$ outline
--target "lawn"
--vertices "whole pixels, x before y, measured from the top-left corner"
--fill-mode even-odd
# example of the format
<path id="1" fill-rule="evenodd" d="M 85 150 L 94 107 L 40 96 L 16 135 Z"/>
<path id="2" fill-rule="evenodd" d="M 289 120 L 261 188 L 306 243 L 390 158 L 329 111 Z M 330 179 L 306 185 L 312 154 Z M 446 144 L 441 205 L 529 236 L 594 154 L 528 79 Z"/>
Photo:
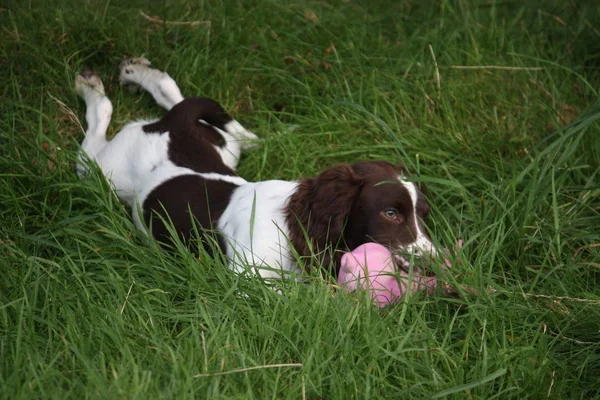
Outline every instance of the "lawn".
<path id="1" fill-rule="evenodd" d="M 600 3 L 592 1 L 401 0 L 284 2 L 273 0 L 233 1 L 3 1 L 0 10 L 0 397 L 13 399 L 304 398 L 310 399 L 387 398 L 525 399 L 600 398 Z M 127 207 L 118 200 L 99 171 L 80 181 L 73 166 L 85 130 L 85 107 L 74 91 L 74 76 L 85 67 L 97 70 L 114 105 L 111 136 L 130 119 L 160 116 L 162 111 L 147 94 L 132 94 L 118 86 L 118 65 L 123 58 L 144 55 L 176 79 L 185 95 L 213 97 L 263 141 L 241 159 L 239 174 L 249 180 L 302 178 L 335 163 L 382 159 L 405 164 L 426 188 L 432 211 L 427 228 L 442 249 L 464 240 L 447 283 L 463 292 L 461 296 L 411 296 L 383 310 L 373 307 L 365 295 L 337 292 L 334 280 L 312 274 L 309 284 L 281 282 L 281 296 L 256 278 L 235 276 L 220 257 L 196 257 L 182 247 L 170 253 L 148 244 L 134 228 Z"/>

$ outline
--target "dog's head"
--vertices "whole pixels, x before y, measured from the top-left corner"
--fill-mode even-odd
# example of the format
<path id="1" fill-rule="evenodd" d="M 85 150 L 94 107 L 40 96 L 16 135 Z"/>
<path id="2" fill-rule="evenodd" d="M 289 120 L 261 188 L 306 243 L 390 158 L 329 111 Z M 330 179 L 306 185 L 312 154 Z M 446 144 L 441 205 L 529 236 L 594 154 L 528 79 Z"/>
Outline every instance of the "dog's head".
<path id="1" fill-rule="evenodd" d="M 403 168 L 383 161 L 372 161 L 353 164 L 340 164 L 327 169 L 315 178 L 303 181 L 299 191 L 305 194 L 296 199 L 303 203 L 303 207 L 294 210 L 300 222 L 305 224 L 307 236 L 312 242 L 315 251 L 322 250 L 329 244 L 351 250 L 364 243 L 375 242 L 387 246 L 393 253 L 400 268 L 408 268 L 412 256 L 419 258 L 435 255 L 436 251 L 423 225 L 429 211 L 426 199 L 415 184 L 405 180 L 406 172 Z"/>
<path id="2" fill-rule="evenodd" d="M 361 186 L 356 195 L 355 201 L 348 214 L 343 236 L 348 247 L 352 249 L 366 242 L 375 242 L 385 245 L 393 252 L 398 266 L 408 268 L 411 256 L 421 257 L 435 255 L 436 251 L 423 224 L 429 213 L 429 207 L 424 196 L 415 183 L 406 180 L 407 174 L 403 167 L 393 165 L 386 162 L 363 162 L 352 165 L 352 171 L 362 182 Z"/>

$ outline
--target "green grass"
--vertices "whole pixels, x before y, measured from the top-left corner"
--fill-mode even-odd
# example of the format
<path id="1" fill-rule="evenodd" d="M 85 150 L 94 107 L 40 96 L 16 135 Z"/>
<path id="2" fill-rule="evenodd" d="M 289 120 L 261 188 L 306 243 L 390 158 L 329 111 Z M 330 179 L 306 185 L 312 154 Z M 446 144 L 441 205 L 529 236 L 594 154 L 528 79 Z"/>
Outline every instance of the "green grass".
<path id="1" fill-rule="evenodd" d="M 600 6 L 591 1 L 381 1 L 285 2 L 264 0 L 213 2 L 84 2 L 61 0 L 49 2 L 11 1 L 0 7 L 0 394 L 4 398 L 126 398 L 130 399 L 179 398 L 456 398 L 483 399 L 600 398 L 600 99 Z M 336 294 L 329 282 L 315 278 L 309 286 L 285 282 L 281 297 L 257 280 L 237 277 L 226 269 L 222 259 L 195 258 L 184 250 L 168 253 L 147 244 L 133 226 L 127 208 L 118 201 L 98 171 L 84 181 L 78 179 L 72 166 L 83 134 L 84 105 L 74 93 L 74 75 L 86 66 L 96 69 L 102 77 L 115 109 L 110 134 L 132 118 L 159 116 L 161 111 L 147 95 L 133 96 L 119 88 L 116 67 L 123 57 L 145 55 L 177 80 L 185 95 L 212 96 L 265 142 L 244 157 L 238 172 L 247 179 L 293 179 L 314 174 L 333 163 L 375 159 L 404 162 L 427 187 L 433 210 L 428 228 L 441 247 L 450 247 L 459 238 L 466 240 L 451 283 L 474 287 L 479 293 L 459 300 L 440 296 L 412 297 L 383 311 L 370 306 L 366 296 Z M 158 25 L 140 17 L 139 10 L 168 21 L 211 21 L 200 25 Z M 458 69 L 454 66 L 495 66 L 514 69 Z"/>

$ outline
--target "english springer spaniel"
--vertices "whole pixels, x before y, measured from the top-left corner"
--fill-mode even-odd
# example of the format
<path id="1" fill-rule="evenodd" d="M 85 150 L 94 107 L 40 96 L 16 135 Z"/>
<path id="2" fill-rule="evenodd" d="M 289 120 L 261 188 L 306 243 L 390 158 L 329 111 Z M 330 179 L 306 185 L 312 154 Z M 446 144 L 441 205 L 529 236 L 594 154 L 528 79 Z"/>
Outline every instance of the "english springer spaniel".
<path id="1" fill-rule="evenodd" d="M 121 199 L 130 205 L 136 226 L 162 243 L 172 240 L 166 221 L 170 221 L 182 239 L 189 240 L 196 225 L 205 232 L 217 232 L 218 243 L 226 255 L 231 269 L 238 272 L 254 268 L 265 278 L 277 278 L 302 271 L 310 266 L 315 256 L 321 261 L 317 264 L 337 271 L 342 251 L 351 250 L 366 242 L 377 242 L 386 245 L 395 253 L 401 267 L 408 268 L 411 255 L 435 255 L 436 251 L 422 224 L 428 213 L 426 200 L 414 183 L 404 180 L 403 168 L 384 161 L 375 161 L 331 166 L 316 177 L 293 181 L 271 180 L 259 182 L 248 182 L 234 173 L 241 151 L 258 138 L 229 116 L 219 104 L 207 98 L 184 98 L 174 80 L 167 74 L 151 67 L 147 59 L 135 58 L 126 60 L 120 65 L 120 83 L 144 88 L 167 112 L 161 120 L 144 120 L 128 123 L 110 142 L 106 138 L 106 131 L 111 119 L 112 104 L 105 94 L 102 82 L 95 73 L 86 71 L 76 77 L 76 91 L 86 102 L 87 129 L 78 166 L 80 176 L 88 170 L 88 159 L 96 162 Z"/>

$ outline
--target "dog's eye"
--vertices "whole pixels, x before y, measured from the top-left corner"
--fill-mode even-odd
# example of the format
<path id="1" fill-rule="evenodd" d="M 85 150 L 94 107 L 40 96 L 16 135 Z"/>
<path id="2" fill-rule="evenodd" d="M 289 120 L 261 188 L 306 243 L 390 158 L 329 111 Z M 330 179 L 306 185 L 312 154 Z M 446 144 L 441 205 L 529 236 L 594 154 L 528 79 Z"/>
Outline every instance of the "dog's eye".
<path id="1" fill-rule="evenodd" d="M 400 217 L 398 211 L 395 209 L 391 208 L 383 211 L 382 210 L 382 214 L 385 218 L 396 221 L 400 219 Z"/>

